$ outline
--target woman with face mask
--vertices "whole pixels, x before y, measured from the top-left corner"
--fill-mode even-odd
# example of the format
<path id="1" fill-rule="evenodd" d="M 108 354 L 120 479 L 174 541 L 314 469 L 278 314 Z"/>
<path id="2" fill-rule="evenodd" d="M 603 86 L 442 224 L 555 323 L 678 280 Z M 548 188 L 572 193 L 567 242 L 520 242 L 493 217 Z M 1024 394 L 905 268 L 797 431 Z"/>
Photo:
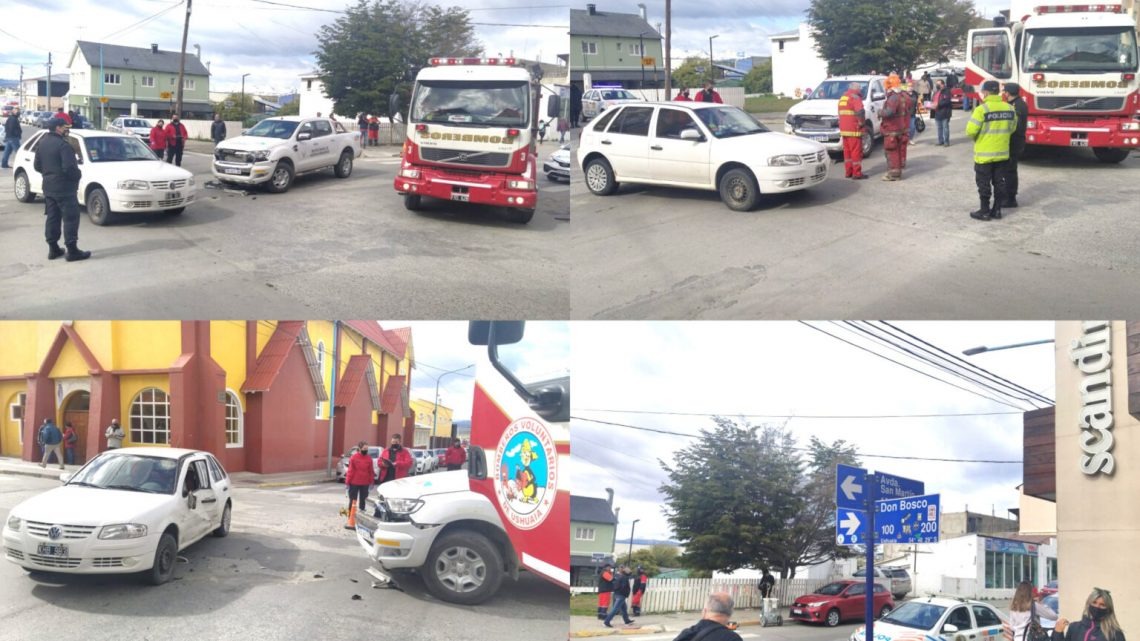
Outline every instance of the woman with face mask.
<path id="1" fill-rule="evenodd" d="M 1100 588 L 1094 588 L 1086 601 L 1083 616 L 1080 621 L 1070 623 L 1064 618 L 1058 619 L 1053 636 L 1054 641 L 1125 641 L 1125 636 L 1117 620 L 1110 592 Z"/>

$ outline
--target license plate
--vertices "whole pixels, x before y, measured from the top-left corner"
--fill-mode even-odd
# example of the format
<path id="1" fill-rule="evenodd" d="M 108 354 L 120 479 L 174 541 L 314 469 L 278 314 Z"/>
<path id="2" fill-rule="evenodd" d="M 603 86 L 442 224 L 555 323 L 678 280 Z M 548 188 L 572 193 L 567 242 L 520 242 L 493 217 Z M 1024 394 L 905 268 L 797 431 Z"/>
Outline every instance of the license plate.
<path id="1" fill-rule="evenodd" d="M 363 526 L 359 525 L 357 527 L 357 533 L 363 537 L 368 541 L 371 542 L 373 538 L 373 531 Z"/>
<path id="2" fill-rule="evenodd" d="M 42 556 L 46 556 L 61 557 L 65 558 L 69 556 L 67 544 L 39 544 L 38 549 L 38 554 Z"/>
<path id="3" fill-rule="evenodd" d="M 815 176 L 819 176 L 825 174 L 827 171 L 827 166 L 823 164 L 820 165 L 815 168 Z"/>
<path id="4" fill-rule="evenodd" d="M 464 202 L 469 202 L 469 193 L 452 193 L 451 200 L 455 201 Z"/>
<path id="5" fill-rule="evenodd" d="M 223 173 L 228 174 L 240 174 L 241 170 L 237 168 L 223 168 Z"/>
<path id="6" fill-rule="evenodd" d="M 821 142 L 827 142 L 831 136 L 826 135 L 822 135 L 816 134 L 818 135 L 812 135 L 808 136 L 809 139 L 814 141 Z"/>
<path id="7" fill-rule="evenodd" d="M 1070 146 L 1075 147 L 1088 147 L 1088 139 L 1071 139 Z"/>
<path id="8" fill-rule="evenodd" d="M 165 196 L 165 200 L 176 200 L 181 199 L 182 196 L 180 192 L 168 192 Z"/>
<path id="9" fill-rule="evenodd" d="M 790 611 L 792 615 L 798 615 L 796 616 L 802 615 L 802 611 L 800 610 L 794 609 Z"/>

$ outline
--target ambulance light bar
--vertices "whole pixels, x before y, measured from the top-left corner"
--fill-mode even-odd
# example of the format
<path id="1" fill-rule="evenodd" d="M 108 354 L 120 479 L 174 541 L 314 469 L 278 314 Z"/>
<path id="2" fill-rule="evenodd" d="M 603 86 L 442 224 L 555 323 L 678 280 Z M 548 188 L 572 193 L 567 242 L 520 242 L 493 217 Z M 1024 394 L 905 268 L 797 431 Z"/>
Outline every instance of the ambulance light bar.
<path id="1" fill-rule="evenodd" d="M 1044 5 L 1035 7 L 1035 12 L 1039 15 L 1050 13 L 1071 13 L 1076 12 L 1083 13 L 1087 12 L 1110 13 L 1122 13 L 1122 6 L 1118 4 L 1114 5 L 1102 4 L 1094 4 L 1090 5 Z"/>
<path id="2" fill-rule="evenodd" d="M 429 60 L 430 66 L 447 66 L 470 65 L 505 66 L 514 66 L 517 62 L 515 58 L 450 58 L 434 57 Z"/>

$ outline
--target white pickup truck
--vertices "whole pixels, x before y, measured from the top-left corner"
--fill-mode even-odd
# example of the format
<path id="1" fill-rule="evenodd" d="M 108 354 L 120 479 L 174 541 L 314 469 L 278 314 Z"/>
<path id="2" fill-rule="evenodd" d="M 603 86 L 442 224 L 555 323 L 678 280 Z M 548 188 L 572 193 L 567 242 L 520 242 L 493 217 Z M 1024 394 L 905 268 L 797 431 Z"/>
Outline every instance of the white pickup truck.
<path id="1" fill-rule="evenodd" d="M 357 133 L 349 132 L 338 122 L 325 118 L 286 116 L 265 119 L 239 137 L 223 141 L 214 149 L 213 176 L 222 183 L 246 186 L 264 185 L 272 194 L 288 191 L 296 175 L 332 168 L 338 178 L 346 178 L 352 173 L 353 161 L 363 152 Z"/>
<path id="2" fill-rule="evenodd" d="M 838 101 L 853 82 L 861 85 L 866 118 L 862 140 L 864 157 L 871 153 L 875 139 L 882 137 L 879 117 L 886 97 L 884 76 L 849 75 L 830 77 L 823 82 L 804 100 L 794 105 L 786 116 L 784 128 L 785 133 L 802 137 L 822 143 L 831 153 L 841 153 L 843 144 L 839 129 Z"/>

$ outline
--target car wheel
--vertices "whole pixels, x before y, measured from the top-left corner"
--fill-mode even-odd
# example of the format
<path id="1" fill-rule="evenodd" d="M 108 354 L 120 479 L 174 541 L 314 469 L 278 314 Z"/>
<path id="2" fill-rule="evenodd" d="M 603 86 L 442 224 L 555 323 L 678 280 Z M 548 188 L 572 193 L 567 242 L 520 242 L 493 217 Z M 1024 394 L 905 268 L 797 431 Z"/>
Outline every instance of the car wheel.
<path id="1" fill-rule="evenodd" d="M 35 199 L 35 194 L 31 191 L 29 178 L 22 169 L 16 173 L 14 184 L 14 190 L 16 198 L 21 202 L 26 203 L 32 203 Z"/>
<path id="2" fill-rule="evenodd" d="M 422 198 L 419 194 L 404 194 L 404 205 L 407 210 L 412 211 L 417 211 L 421 208 Z"/>
<path id="3" fill-rule="evenodd" d="M 510 222 L 521 224 L 529 223 L 533 218 L 535 211 L 534 209 L 521 209 L 509 208 L 507 211 L 507 217 Z"/>
<path id="4" fill-rule="evenodd" d="M 878 619 L 884 617 L 891 612 L 892 608 L 888 605 L 884 605 L 879 612 Z"/>
<path id="5" fill-rule="evenodd" d="M 594 194 L 600 196 L 607 196 L 612 194 L 618 187 L 611 165 L 603 158 L 598 157 L 588 161 L 584 170 L 586 184 L 589 190 Z"/>
<path id="6" fill-rule="evenodd" d="M 759 199 L 759 188 L 755 178 L 748 170 L 738 168 L 726 172 L 720 180 L 718 188 L 723 202 L 731 209 L 735 211 L 749 211 L 755 207 Z"/>
<path id="7" fill-rule="evenodd" d="M 89 218 L 95 224 L 101 226 L 108 224 L 111 220 L 113 215 L 110 209 L 109 200 L 105 191 L 100 188 L 95 188 L 89 192 L 86 198 L 86 207 Z"/>
<path id="8" fill-rule="evenodd" d="M 227 502 L 222 514 L 220 525 L 213 531 L 213 535 L 219 538 L 223 538 L 227 536 L 229 532 L 231 523 L 231 503 Z"/>
<path id="9" fill-rule="evenodd" d="M 840 622 L 840 614 L 837 609 L 833 609 L 828 612 L 826 617 L 825 622 L 828 627 L 833 627 L 837 626 Z"/>
<path id="10" fill-rule="evenodd" d="M 342 154 L 337 164 L 334 168 L 335 175 L 339 178 L 346 178 L 351 175 L 353 167 L 353 155 L 351 151 L 345 150 Z"/>
<path id="11" fill-rule="evenodd" d="M 862 155 L 866 158 L 872 151 L 874 144 L 874 133 L 872 125 L 866 125 L 863 134 L 861 141 L 862 149 Z"/>
<path id="12" fill-rule="evenodd" d="M 154 563 L 147 576 L 149 582 L 153 585 L 161 585 L 167 582 L 172 578 L 177 555 L 177 542 L 174 536 L 169 532 L 165 532 L 161 537 L 156 549 Z"/>
<path id="13" fill-rule="evenodd" d="M 267 184 L 267 190 L 271 193 L 285 193 L 289 188 L 294 178 L 294 169 L 291 163 L 282 159 L 277 164 L 270 179 Z"/>
<path id="14" fill-rule="evenodd" d="M 454 531 L 437 540 L 430 550 L 425 564 L 421 571 L 427 589 L 435 596 L 445 601 L 467 605 L 473 605 L 485 601 L 496 592 L 503 578 L 503 562 L 498 548 L 482 534 L 472 531 Z"/>

